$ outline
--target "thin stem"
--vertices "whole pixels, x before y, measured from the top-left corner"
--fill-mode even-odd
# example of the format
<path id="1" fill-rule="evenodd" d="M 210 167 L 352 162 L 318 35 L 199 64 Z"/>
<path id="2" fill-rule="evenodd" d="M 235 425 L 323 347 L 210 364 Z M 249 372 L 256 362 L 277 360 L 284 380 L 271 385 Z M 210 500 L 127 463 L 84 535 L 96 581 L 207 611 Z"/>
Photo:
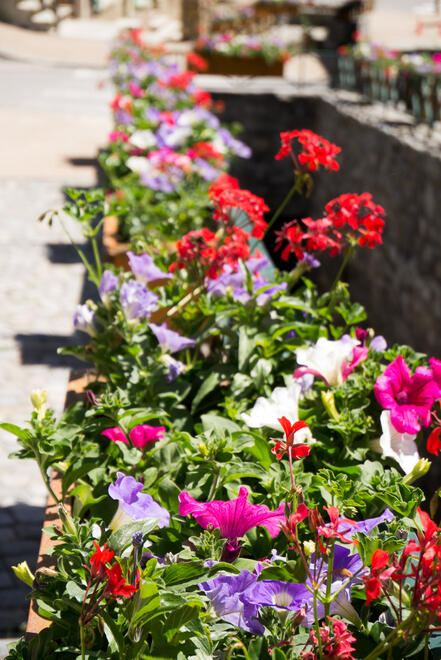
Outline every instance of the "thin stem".
<path id="1" fill-rule="evenodd" d="M 412 612 L 408 618 L 404 622 L 398 626 L 390 633 L 386 639 L 375 647 L 375 649 L 363 660 L 375 660 L 381 656 L 381 654 L 387 650 L 395 644 L 397 636 L 398 638 L 404 630 L 409 630 L 409 627 L 416 613 Z"/>
<path id="2" fill-rule="evenodd" d="M 88 273 L 90 279 L 98 288 L 100 281 L 100 279 L 87 259 L 83 251 L 79 247 L 72 237 L 61 217 L 59 215 L 59 220 L 62 227 L 81 259 Z"/>
<path id="3" fill-rule="evenodd" d="M 220 473 L 219 466 L 218 467 L 215 463 L 215 475 L 213 479 L 207 499 L 209 501 L 211 501 L 214 497 L 219 485 L 219 481 Z"/>
<path id="4" fill-rule="evenodd" d="M 294 184 L 284 199 L 281 204 L 275 212 L 270 220 L 267 225 L 264 232 L 265 237 L 270 228 L 275 222 L 279 217 L 293 196 L 298 190 L 299 183 L 300 177 L 296 176 Z"/>
<path id="5" fill-rule="evenodd" d="M 290 469 L 290 473 L 292 488 L 293 491 L 296 491 L 296 487 L 294 479 L 293 471 L 292 452 L 292 447 L 288 446 L 289 465 Z"/>
<path id="6" fill-rule="evenodd" d="M 314 592 L 313 600 L 314 618 L 315 620 L 314 625 L 316 630 L 317 640 L 319 655 L 319 660 L 322 660 L 323 656 L 322 643 L 320 633 L 320 625 L 318 617 L 317 602 L 317 589 Z"/>
<path id="7" fill-rule="evenodd" d="M 97 241 L 94 235 L 91 239 L 91 240 L 96 267 L 96 272 L 98 281 L 100 282 L 101 280 L 103 270 L 102 269 L 102 264 Z"/>
<path id="8" fill-rule="evenodd" d="M 334 558 L 334 541 L 332 541 L 331 544 L 329 559 L 328 565 L 327 578 L 326 590 L 325 611 L 325 616 L 328 617 L 330 612 L 330 600 L 332 584 L 332 578 Z"/>
<path id="9" fill-rule="evenodd" d="M 331 299 L 329 305 L 329 309 L 332 313 L 333 308 L 335 295 L 337 286 L 339 282 L 350 257 L 354 251 L 354 247 L 351 245 L 346 251 L 345 253 L 339 269 L 330 290 L 331 295 Z"/>
<path id="10" fill-rule="evenodd" d="M 80 624 L 80 632 L 81 652 L 81 660 L 85 660 L 85 633 L 83 624 L 80 617 L 79 626 Z"/>

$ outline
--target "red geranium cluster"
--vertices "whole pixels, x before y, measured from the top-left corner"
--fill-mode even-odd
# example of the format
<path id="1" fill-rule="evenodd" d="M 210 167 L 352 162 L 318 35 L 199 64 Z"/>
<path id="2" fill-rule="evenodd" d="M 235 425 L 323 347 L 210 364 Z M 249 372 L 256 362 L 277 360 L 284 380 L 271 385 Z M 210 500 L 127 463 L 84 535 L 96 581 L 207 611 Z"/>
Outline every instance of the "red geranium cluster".
<path id="1" fill-rule="evenodd" d="M 381 236 L 385 222 L 383 218 L 384 210 L 381 206 L 373 203 L 371 193 L 363 193 L 359 195 L 354 193 L 346 193 L 328 203 L 325 208 L 326 215 L 322 219 L 315 220 L 308 218 L 301 219 L 301 224 L 296 220 L 286 223 L 277 234 L 276 241 L 276 250 L 281 249 L 285 241 L 287 242 L 281 253 L 282 260 L 287 261 L 292 253 L 300 260 L 304 258 L 305 252 L 321 251 L 328 250 L 331 257 L 337 255 L 345 245 L 353 245 L 357 243 L 361 246 L 367 246 L 372 249 L 383 241 Z"/>
<path id="2" fill-rule="evenodd" d="M 321 165 L 327 169 L 335 171 L 339 170 L 339 165 L 334 156 L 341 152 L 341 148 L 309 130 L 308 129 L 288 131 L 280 133 L 281 143 L 281 148 L 275 158 L 279 160 L 289 155 L 291 155 L 297 170 L 303 170 L 316 171 Z M 301 152 L 297 154 L 293 151 L 292 142 L 293 139 L 297 139 L 302 148 Z"/>
<path id="3" fill-rule="evenodd" d="M 316 631 L 311 631 L 307 644 L 313 647 L 309 650 L 303 650 L 299 657 L 303 660 L 317 660 L 320 656 L 324 660 L 353 660 L 352 652 L 356 649 L 351 645 L 357 640 L 347 629 L 347 624 L 332 617 L 327 618 L 328 626 L 324 621 L 319 630 L 321 644 L 319 645 Z M 328 624 L 332 622 L 332 628 Z"/>
<path id="4" fill-rule="evenodd" d="M 127 583 L 122 574 L 121 565 L 117 563 L 110 567 L 108 565 L 114 556 L 114 552 L 108 549 L 105 543 L 102 549 L 97 542 L 93 541 L 96 551 L 92 555 L 90 559 L 90 566 L 86 567 L 90 573 L 90 577 L 84 598 L 80 618 L 81 624 L 85 626 L 107 606 L 101 602 L 105 599 L 116 599 L 120 597 L 130 598 L 137 590 L 139 581 L 139 577 L 136 586 Z M 86 602 L 93 583 L 95 584 L 92 597 L 86 606 Z M 99 590 L 100 585 L 104 585 L 104 589 Z"/>
<path id="5" fill-rule="evenodd" d="M 241 218 L 242 213 L 246 215 L 245 223 L 252 223 L 251 235 L 258 239 L 262 239 L 267 225 L 263 216 L 269 209 L 262 198 L 255 195 L 248 190 L 240 189 L 238 181 L 232 177 L 224 175 L 210 186 L 209 195 L 215 207 L 213 218 L 227 225 L 238 222 Z"/>
<path id="6" fill-rule="evenodd" d="M 249 243 L 249 234 L 237 227 L 229 227 L 223 232 L 212 233 L 208 228 L 191 231 L 177 242 L 177 259 L 170 265 L 170 271 L 174 273 L 174 269 L 195 268 L 202 269 L 202 274 L 212 279 L 217 279 L 225 264 L 235 267 L 239 259 L 245 260 L 250 256 Z"/>
<path id="7" fill-rule="evenodd" d="M 224 161 L 224 156 L 220 151 L 216 150 L 212 143 L 201 141 L 194 144 L 191 148 L 187 149 L 187 155 L 192 158 L 203 158 L 203 159 L 216 161 L 219 165 Z"/>
<path id="8" fill-rule="evenodd" d="M 198 54 L 194 52 L 189 52 L 186 57 L 187 63 L 191 68 L 197 71 L 206 71 L 208 68 L 208 63 L 203 57 Z"/>
<path id="9" fill-rule="evenodd" d="M 381 236 L 385 222 L 383 218 L 385 212 L 382 206 L 373 203 L 371 193 L 363 193 L 359 195 L 354 193 L 346 193 L 330 201 L 325 207 L 326 214 L 335 229 L 340 229 L 346 226 L 350 227 L 353 231 L 353 239 L 357 241 L 360 246 L 367 246 L 373 249 L 377 243 L 381 245 L 382 241 Z"/>
<path id="10" fill-rule="evenodd" d="M 311 447 L 303 443 L 295 443 L 294 441 L 296 432 L 309 426 L 305 421 L 298 421 L 293 424 L 284 416 L 278 419 L 278 421 L 284 430 L 285 436 L 285 441 L 278 440 L 275 445 L 270 451 L 275 454 L 279 461 L 285 453 L 288 453 L 292 459 L 298 459 L 309 455 Z"/>
<path id="11" fill-rule="evenodd" d="M 366 592 L 366 605 L 382 594 L 389 596 L 399 590 L 398 608 L 396 609 L 397 623 L 402 623 L 402 613 L 401 608 L 403 583 L 412 584 L 411 605 L 412 611 L 418 611 L 426 615 L 423 624 L 425 628 L 435 622 L 438 618 L 441 622 L 441 550 L 440 529 L 430 518 L 428 514 L 418 508 L 423 531 L 417 533 L 417 541 L 411 539 L 398 557 L 394 554 L 390 557 L 388 551 L 377 549 L 372 556 L 370 574 L 364 577 Z"/>

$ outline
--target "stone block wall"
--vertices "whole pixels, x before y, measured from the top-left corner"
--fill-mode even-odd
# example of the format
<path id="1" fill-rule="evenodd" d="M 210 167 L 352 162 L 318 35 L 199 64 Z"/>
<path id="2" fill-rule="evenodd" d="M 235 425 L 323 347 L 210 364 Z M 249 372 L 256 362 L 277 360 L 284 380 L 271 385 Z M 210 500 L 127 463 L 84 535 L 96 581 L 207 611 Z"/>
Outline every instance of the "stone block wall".
<path id="1" fill-rule="evenodd" d="M 364 105 L 353 94 L 349 100 L 345 93 L 324 89 L 301 93 L 288 92 L 285 83 L 281 94 L 276 84 L 268 81 L 264 90 L 241 90 L 239 84 L 214 96 L 224 101 L 226 108 L 223 119 L 228 122 L 240 119 L 244 129 L 240 137 L 253 148 L 252 160 L 237 162 L 231 173 L 240 179 L 242 186 L 263 197 L 274 210 L 289 189 L 293 179 L 289 160 L 275 161 L 274 156 L 279 148 L 279 132 L 299 128 L 309 128 L 342 147 L 340 158 L 341 168 L 338 173 L 321 173 L 315 176 L 316 185 L 310 200 L 294 198 L 284 216 L 284 221 L 299 217 L 321 217 L 326 202 L 345 192 L 371 192 L 374 200 L 384 206 L 387 213 L 384 244 L 373 249 L 360 248 L 348 268 L 345 279 L 349 282 L 352 297 L 367 307 L 369 321 L 378 334 L 384 334 L 389 342 L 407 343 L 416 349 L 441 359 L 441 147 L 435 143 L 436 135 L 413 127 L 407 115 L 386 114 L 384 108 Z M 326 266 L 318 276 L 320 285 L 329 285 L 338 267 L 338 258 L 326 260 Z M 217 84 L 213 77 L 208 89 L 215 92 Z"/>

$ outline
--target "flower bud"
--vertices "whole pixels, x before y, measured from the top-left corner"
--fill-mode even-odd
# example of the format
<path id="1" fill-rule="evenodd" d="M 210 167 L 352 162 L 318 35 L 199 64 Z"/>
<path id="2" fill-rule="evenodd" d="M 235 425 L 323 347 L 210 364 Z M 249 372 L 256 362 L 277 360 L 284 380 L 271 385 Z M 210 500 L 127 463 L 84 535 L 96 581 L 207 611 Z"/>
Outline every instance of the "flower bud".
<path id="1" fill-rule="evenodd" d="M 306 557 L 310 557 L 315 551 L 316 547 L 314 541 L 310 540 L 308 541 L 304 541 L 303 544 L 303 550 Z"/>
<path id="2" fill-rule="evenodd" d="M 30 398 L 35 411 L 38 413 L 38 420 L 41 421 L 45 415 L 47 408 L 47 391 L 40 389 L 36 389 L 31 391 Z"/>
<path id="3" fill-rule="evenodd" d="M 340 415 L 337 410 L 335 404 L 334 393 L 329 390 L 327 391 L 322 391 L 321 396 L 322 402 L 329 416 L 337 422 L 340 420 Z"/>
<path id="4" fill-rule="evenodd" d="M 412 483 L 426 474 L 430 468 L 432 462 L 425 458 L 421 458 L 413 468 L 412 471 L 403 477 L 403 484 L 407 485 L 411 485 Z"/>
<path id="5" fill-rule="evenodd" d="M 198 446 L 198 450 L 200 454 L 204 457 L 207 457 L 208 455 L 208 451 L 207 447 L 205 443 L 200 443 Z"/>
<path id="6" fill-rule="evenodd" d="M 28 565 L 27 561 L 24 561 L 15 566 L 12 566 L 12 571 L 13 569 L 15 576 L 31 588 L 32 588 L 35 577 L 31 571 Z"/>

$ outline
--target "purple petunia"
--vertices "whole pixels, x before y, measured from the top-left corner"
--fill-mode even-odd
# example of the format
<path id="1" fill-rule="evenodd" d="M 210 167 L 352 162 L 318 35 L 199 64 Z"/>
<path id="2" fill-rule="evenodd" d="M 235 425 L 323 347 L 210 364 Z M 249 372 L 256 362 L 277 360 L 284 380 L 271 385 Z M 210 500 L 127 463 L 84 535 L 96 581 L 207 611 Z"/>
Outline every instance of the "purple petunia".
<path id="1" fill-rule="evenodd" d="M 76 309 L 73 317 L 73 321 L 75 329 L 86 333 L 92 336 L 96 335 L 96 328 L 94 322 L 95 317 L 95 313 L 88 305 L 84 304 L 85 305 L 78 305 Z"/>
<path id="2" fill-rule="evenodd" d="M 249 632 L 257 634 L 263 634 L 264 628 L 257 619 L 258 611 L 258 605 L 249 602 L 247 595 L 249 588 L 255 586 L 258 576 L 244 569 L 237 575 L 222 575 L 208 581 L 198 584 L 199 588 L 205 592 L 210 599 L 213 610 L 218 617 L 228 622 Z"/>
<path id="3" fill-rule="evenodd" d="M 118 283 L 118 278 L 113 272 L 109 270 L 104 270 L 99 286 L 99 293 L 102 300 L 106 305 L 109 304 L 109 294 L 117 289 Z"/>
<path id="4" fill-rule="evenodd" d="M 118 509 L 109 527 L 114 531 L 121 527 L 125 523 L 148 518 L 158 518 L 158 527 L 164 527 L 169 525 L 170 516 L 168 511 L 157 503 L 150 495 L 141 492 L 144 486 L 133 477 L 124 475 L 123 473 L 117 471 L 117 481 L 109 486 L 108 490 L 109 496 L 119 502 Z"/>
<path id="5" fill-rule="evenodd" d="M 127 252 L 130 267 L 136 279 L 137 280 L 145 284 L 154 280 L 169 279 L 173 276 L 169 273 L 163 272 L 160 268 L 155 265 L 153 258 L 148 254 L 137 255 L 130 251 Z"/>
<path id="6" fill-rule="evenodd" d="M 181 336 L 179 333 L 169 329 L 164 322 L 161 326 L 150 322 L 149 326 L 163 349 L 171 354 L 184 349 L 193 347 L 196 344 L 194 339 Z"/>
<path id="7" fill-rule="evenodd" d="M 130 281 L 123 284 L 120 291 L 120 301 L 126 318 L 130 321 L 144 318 L 150 315 L 157 307 L 158 296 L 147 290 L 145 286 L 140 282 L 134 281 Z"/>

